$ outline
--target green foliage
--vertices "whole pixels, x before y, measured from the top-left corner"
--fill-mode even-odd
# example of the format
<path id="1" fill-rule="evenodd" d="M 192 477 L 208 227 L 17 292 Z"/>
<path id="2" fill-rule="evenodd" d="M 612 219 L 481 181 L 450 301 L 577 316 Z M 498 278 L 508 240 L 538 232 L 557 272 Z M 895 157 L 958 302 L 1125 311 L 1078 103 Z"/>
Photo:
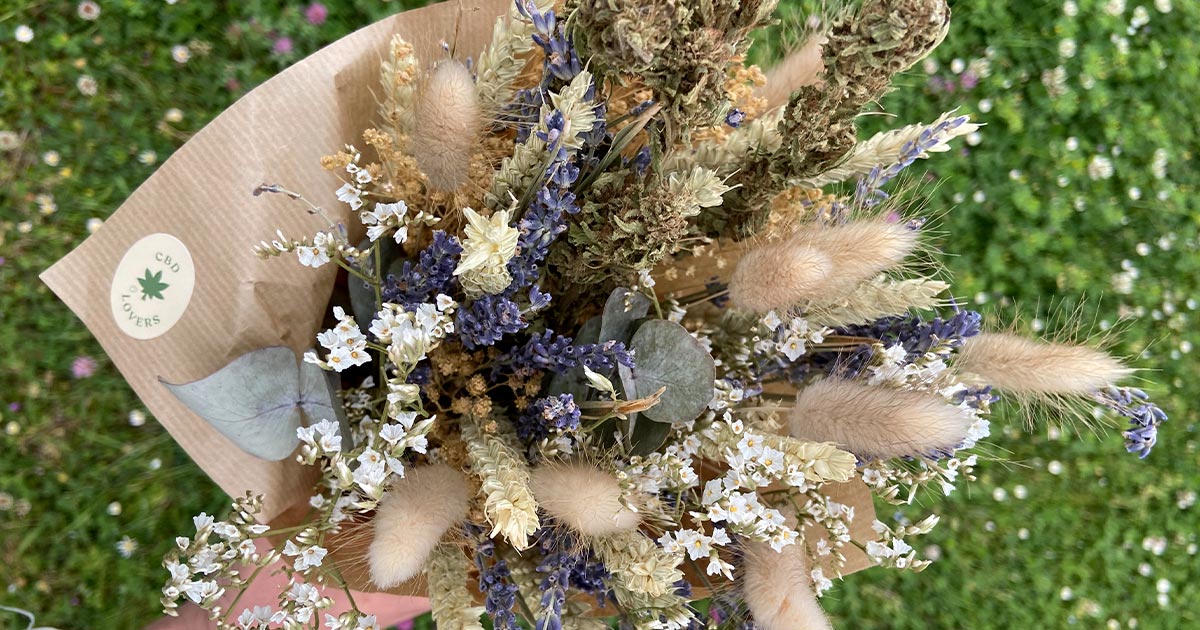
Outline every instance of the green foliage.
<path id="1" fill-rule="evenodd" d="M 885 115 L 862 118 L 860 135 L 934 117 L 954 106 L 988 123 L 967 156 L 939 155 L 917 166 L 928 168 L 939 185 L 923 187 L 933 209 L 953 208 L 940 222 L 958 296 L 990 306 L 1011 298 L 1028 317 L 1054 327 L 1053 311 L 1072 312 L 1086 294 L 1082 320 L 1115 322 L 1121 312 L 1146 316 L 1123 326 L 1123 353 L 1138 355 L 1171 418 L 1148 461 L 1123 455 L 1117 435 L 1079 441 L 1016 433 L 995 439 L 1013 449 L 1004 462 L 985 462 L 980 480 L 947 499 L 933 498 L 907 512 L 915 517 L 935 503 L 945 523 L 925 541 L 938 547 L 942 560 L 920 575 L 868 570 L 840 584 L 822 600 L 841 628 L 1068 627 L 1102 627 L 1111 618 L 1121 627 L 1168 628 L 1200 626 L 1195 527 L 1196 456 L 1194 326 L 1200 259 L 1194 252 L 1200 220 L 1194 163 L 1198 124 L 1193 95 L 1200 93 L 1200 5 L 1178 0 L 1169 14 L 1150 9 L 1146 28 L 1127 34 L 1134 2 L 1119 16 L 1108 15 L 1100 0 L 1079 0 L 1079 17 L 1064 16 L 1060 3 L 957 2 L 949 38 L 934 54 L 940 84 L 954 79 L 956 91 L 934 90 L 921 65 L 897 81 L 898 90 L 881 102 Z M 15 0 L 0 8 L 0 129 L 18 133 L 20 147 L 0 154 L 0 471 L 0 603 L 37 612 L 39 626 L 137 628 L 157 617 L 162 555 L 198 512 L 221 513 L 228 501 L 158 425 L 129 421 L 139 402 L 87 331 L 37 279 L 37 274 L 87 237 L 88 218 L 104 218 L 178 146 L 242 94 L 305 54 L 403 6 L 397 1 L 329 0 L 329 19 L 319 27 L 304 20 L 305 3 L 107 0 L 97 22 L 79 19 L 74 1 Z M 967 91 L 951 62 L 987 59 L 991 73 Z M 1052 98 L 1041 76 L 1062 64 L 1066 91 Z M 89 378 L 72 378 L 72 359 L 95 356 L 99 367 Z M 1112 177 L 1092 180 L 1087 168 L 1100 153 L 1113 163 Z M 12 32 L 21 23 L 35 30 L 31 43 L 16 43 Z M 1169 580 L 1169 604 L 1160 607 L 1155 583 Z M 85 96 L 78 87 L 84 74 L 96 81 L 96 95 Z M 139 544 L 127 559 L 116 548 L 124 536 Z M 20 617 L 3 615 L 0 628 L 25 628 Z M 1059 59 L 1063 39 L 1075 41 L 1075 55 Z M 1156 178 L 1152 167 L 1160 154 L 1166 158 L 1165 177 Z M 291 52 L 271 52 L 282 35 L 291 38 Z M 172 59 L 173 45 L 189 51 L 186 64 Z M 783 7 L 796 22 L 798 0 Z M 1129 42 L 1123 54 L 1113 35 Z"/>

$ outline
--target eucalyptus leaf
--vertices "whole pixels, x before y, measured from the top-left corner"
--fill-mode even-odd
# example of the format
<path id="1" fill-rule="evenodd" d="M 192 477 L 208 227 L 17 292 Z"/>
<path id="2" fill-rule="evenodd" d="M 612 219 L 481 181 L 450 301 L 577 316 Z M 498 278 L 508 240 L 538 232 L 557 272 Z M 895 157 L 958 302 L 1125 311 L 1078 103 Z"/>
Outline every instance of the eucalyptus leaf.
<path id="1" fill-rule="evenodd" d="M 298 443 L 297 428 L 325 419 L 338 419 L 346 436 L 344 415 L 335 383 L 325 371 L 315 365 L 298 361 L 292 349 L 287 347 L 267 347 L 244 354 L 207 377 L 189 383 L 173 384 L 159 380 L 175 397 L 247 453 L 271 461 L 283 460 L 293 453 Z"/>
<path id="2" fill-rule="evenodd" d="M 642 421 L 636 423 L 631 436 L 631 454 L 646 456 L 656 451 L 666 441 L 672 430 L 672 424 L 653 421 L 648 418 L 643 418 Z"/>
<path id="3" fill-rule="evenodd" d="M 375 288 L 351 273 L 347 279 L 347 285 L 351 306 L 351 310 L 361 331 L 365 334 L 376 314 L 382 306 L 376 301 Z M 385 262 L 383 268 L 386 269 L 389 258 L 393 260 L 398 256 L 399 247 L 394 245 L 390 239 L 385 239 L 380 242 L 381 254 Z M 370 276 L 374 274 L 374 256 L 367 258 L 362 271 L 365 275 Z M 365 239 L 357 246 L 362 252 L 373 246 L 369 239 Z"/>
<path id="4" fill-rule="evenodd" d="M 649 397 L 663 387 L 667 388 L 658 404 L 642 412 L 643 417 L 662 423 L 688 422 L 699 416 L 711 401 L 714 394 L 715 364 L 705 347 L 679 324 L 666 320 L 649 320 L 640 326 L 631 339 L 630 346 L 635 352 L 635 367 L 633 371 L 634 391 L 630 398 Z"/>
<path id="5" fill-rule="evenodd" d="M 651 300 L 644 295 L 632 292 L 624 288 L 618 288 L 611 293 L 606 302 L 603 313 L 599 335 L 599 341 L 606 341 L 613 340 L 628 344 L 633 333 L 635 321 L 646 316 L 651 306 Z"/>

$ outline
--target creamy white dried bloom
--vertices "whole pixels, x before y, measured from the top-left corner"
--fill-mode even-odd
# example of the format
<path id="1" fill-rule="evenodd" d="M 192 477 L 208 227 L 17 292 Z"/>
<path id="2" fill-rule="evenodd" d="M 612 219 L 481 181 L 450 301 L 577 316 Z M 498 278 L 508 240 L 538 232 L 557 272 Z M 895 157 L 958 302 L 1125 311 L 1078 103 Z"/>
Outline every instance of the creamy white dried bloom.
<path id="1" fill-rule="evenodd" d="M 486 433 L 471 419 L 465 417 L 461 425 L 472 469 L 481 482 L 480 492 L 484 497 L 484 514 L 493 527 L 488 536 L 503 535 L 512 547 L 518 551 L 528 548 L 531 543 L 531 538 L 540 526 L 537 503 L 529 487 L 529 473 L 523 456 L 499 435 Z"/>
<path id="2" fill-rule="evenodd" d="M 498 210 L 489 218 L 483 217 L 470 207 L 462 209 L 468 224 L 464 227 L 465 237 L 462 243 L 463 250 L 460 261 L 453 274 L 458 276 L 468 296 L 473 297 L 499 293 L 511 283 L 511 276 L 507 270 L 507 264 L 516 253 L 519 231 L 510 225 L 511 214 L 510 210 Z"/>

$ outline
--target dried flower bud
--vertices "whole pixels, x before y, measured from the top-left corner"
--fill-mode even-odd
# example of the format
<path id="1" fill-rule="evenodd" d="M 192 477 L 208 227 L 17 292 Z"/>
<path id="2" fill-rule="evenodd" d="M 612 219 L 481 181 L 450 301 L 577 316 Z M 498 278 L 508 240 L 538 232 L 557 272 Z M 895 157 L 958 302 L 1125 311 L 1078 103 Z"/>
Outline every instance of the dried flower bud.
<path id="1" fill-rule="evenodd" d="M 918 233 L 904 225 L 871 220 L 832 226 L 814 225 L 802 228 L 784 241 L 769 244 L 750 251 L 739 262 L 730 280 L 730 297 L 737 307 L 757 312 L 763 312 L 816 302 L 830 302 L 853 291 L 859 284 L 902 262 L 918 244 Z"/>
<path id="2" fill-rule="evenodd" d="M 788 241 L 766 245 L 749 252 L 738 262 L 729 282 L 730 299 L 735 307 L 756 312 L 765 312 L 811 301 L 819 296 L 827 286 L 828 278 L 832 270 L 832 264 L 828 256 L 812 248 L 794 245 Z"/>
<path id="3" fill-rule="evenodd" d="M 969 416 L 937 396 L 923 392 L 899 390 L 830 378 L 809 386 L 801 391 L 789 419 L 789 431 L 794 438 L 819 442 L 835 442 L 861 458 L 884 459 L 953 450 L 962 443 L 973 421 Z"/>

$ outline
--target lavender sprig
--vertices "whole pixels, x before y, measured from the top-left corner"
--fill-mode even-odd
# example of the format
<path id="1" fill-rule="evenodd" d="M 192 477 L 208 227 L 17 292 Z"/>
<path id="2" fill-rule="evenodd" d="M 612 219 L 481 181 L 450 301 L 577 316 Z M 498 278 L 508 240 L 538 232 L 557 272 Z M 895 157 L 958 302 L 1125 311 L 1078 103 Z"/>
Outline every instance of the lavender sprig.
<path id="1" fill-rule="evenodd" d="M 957 116 L 928 127 L 921 132 L 916 139 L 905 143 L 896 162 L 885 168 L 881 166 L 875 166 L 865 178 L 860 178 L 856 186 L 855 200 L 864 206 L 871 207 L 887 199 L 888 195 L 881 188 L 924 154 L 940 144 L 945 133 L 953 130 L 969 121 L 968 116 Z"/>
<path id="2" fill-rule="evenodd" d="M 1093 392 L 1092 399 L 1121 416 L 1129 420 L 1130 428 L 1123 432 L 1127 452 L 1138 454 L 1140 459 L 1146 458 L 1156 444 L 1158 428 L 1164 422 L 1168 420 L 1167 414 L 1160 408 L 1149 400 L 1149 395 L 1141 389 L 1129 387 L 1110 387 Z"/>

